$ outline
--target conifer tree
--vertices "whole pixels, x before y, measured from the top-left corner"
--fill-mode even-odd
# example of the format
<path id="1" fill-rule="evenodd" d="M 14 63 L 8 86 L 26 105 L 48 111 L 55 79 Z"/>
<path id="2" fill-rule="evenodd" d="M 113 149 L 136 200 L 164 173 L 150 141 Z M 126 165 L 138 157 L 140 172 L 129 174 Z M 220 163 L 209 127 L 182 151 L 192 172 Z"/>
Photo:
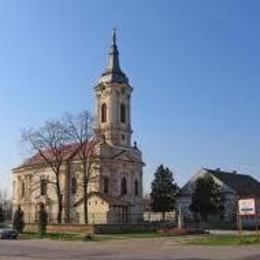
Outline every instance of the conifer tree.
<path id="1" fill-rule="evenodd" d="M 20 204 L 14 214 L 13 224 L 13 228 L 15 229 L 20 233 L 22 233 L 24 228 L 24 213 L 21 208 L 20 206 Z"/>
<path id="2" fill-rule="evenodd" d="M 192 195 L 192 202 L 190 206 L 190 210 L 200 215 L 201 219 L 207 221 L 210 214 L 213 214 L 222 213 L 224 209 L 224 200 L 220 190 L 220 186 L 214 181 L 213 177 L 209 175 L 205 175 L 205 176 L 198 178 L 196 182 L 194 191 Z"/>
<path id="3" fill-rule="evenodd" d="M 4 222 L 5 220 L 5 213 L 2 206 L 0 204 L 0 223 Z"/>
<path id="4" fill-rule="evenodd" d="M 48 217 L 47 213 L 44 208 L 44 204 L 41 204 L 40 207 L 40 209 L 38 213 L 38 231 L 41 236 L 45 234 L 46 234 L 46 230 L 48 222 Z"/>
<path id="5" fill-rule="evenodd" d="M 151 201 L 152 210 L 156 212 L 161 212 L 162 214 L 163 222 L 165 219 L 165 213 L 171 211 L 175 209 L 176 199 L 176 194 L 178 190 L 178 186 L 174 180 L 172 171 L 167 167 L 166 168 L 162 165 L 160 165 L 157 169 L 154 175 L 154 179 L 151 187 L 152 191 L 150 195 L 151 197 L 152 203 Z"/>

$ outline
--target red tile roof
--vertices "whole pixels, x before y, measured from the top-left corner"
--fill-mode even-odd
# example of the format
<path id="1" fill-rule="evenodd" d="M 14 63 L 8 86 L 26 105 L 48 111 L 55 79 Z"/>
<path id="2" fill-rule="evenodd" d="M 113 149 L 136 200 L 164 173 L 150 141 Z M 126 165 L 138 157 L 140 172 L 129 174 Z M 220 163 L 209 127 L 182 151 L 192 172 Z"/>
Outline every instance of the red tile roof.
<path id="1" fill-rule="evenodd" d="M 62 160 L 66 160 L 71 158 L 75 156 L 79 151 L 80 148 L 78 143 L 73 143 L 72 144 L 68 144 L 62 147 L 60 151 L 60 155 L 59 153 L 56 154 L 62 158 Z M 31 157 L 25 160 L 21 165 L 14 169 L 14 171 L 17 170 L 27 167 L 31 167 L 43 164 L 46 162 L 42 155 L 41 156 L 40 152 L 37 153 Z M 87 155 L 90 155 L 92 152 L 92 150 L 98 141 L 97 139 L 92 139 L 94 140 L 89 141 L 86 147 L 85 146 Z M 45 150 L 47 151 L 43 151 L 44 156 L 50 160 L 55 158 L 55 153 L 50 150 Z"/>

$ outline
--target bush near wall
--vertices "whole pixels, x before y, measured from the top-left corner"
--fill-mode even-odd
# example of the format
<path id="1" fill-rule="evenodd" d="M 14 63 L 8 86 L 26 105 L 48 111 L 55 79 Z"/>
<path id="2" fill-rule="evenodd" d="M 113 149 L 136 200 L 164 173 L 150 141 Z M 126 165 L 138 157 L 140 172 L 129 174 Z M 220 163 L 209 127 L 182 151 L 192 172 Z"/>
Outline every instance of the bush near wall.
<path id="1" fill-rule="evenodd" d="M 115 234 L 126 233 L 145 232 L 149 232 L 156 231 L 161 228 L 171 228 L 176 226 L 176 224 L 174 223 L 144 223 L 142 224 L 98 224 L 94 225 L 95 230 L 95 234 Z"/>

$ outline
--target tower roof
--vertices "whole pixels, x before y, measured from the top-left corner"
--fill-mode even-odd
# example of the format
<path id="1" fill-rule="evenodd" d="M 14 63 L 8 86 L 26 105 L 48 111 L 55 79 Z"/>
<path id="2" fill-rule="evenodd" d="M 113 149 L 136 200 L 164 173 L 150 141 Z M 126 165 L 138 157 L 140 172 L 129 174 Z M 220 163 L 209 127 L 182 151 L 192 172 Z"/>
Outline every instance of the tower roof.
<path id="1" fill-rule="evenodd" d="M 128 79 L 126 75 L 123 72 L 120 67 L 119 58 L 119 54 L 116 42 L 116 31 L 114 28 L 112 38 L 112 43 L 110 48 L 108 64 L 107 68 L 103 74 L 101 76 L 99 80 L 99 83 L 104 83 L 102 82 L 109 83 L 128 83 Z"/>

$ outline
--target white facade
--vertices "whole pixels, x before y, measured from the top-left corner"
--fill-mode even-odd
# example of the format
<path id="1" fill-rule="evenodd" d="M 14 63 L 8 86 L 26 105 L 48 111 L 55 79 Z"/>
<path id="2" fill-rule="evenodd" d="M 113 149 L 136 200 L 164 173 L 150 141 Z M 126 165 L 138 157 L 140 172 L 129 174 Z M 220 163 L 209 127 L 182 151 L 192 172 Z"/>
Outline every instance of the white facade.
<path id="1" fill-rule="evenodd" d="M 143 182 L 142 169 L 144 165 L 141 152 L 137 147 L 136 142 L 132 146 L 131 107 L 131 96 L 133 88 L 129 85 L 128 80 L 124 73 L 120 69 L 118 57 L 118 52 L 114 32 L 109 59 L 108 69 L 102 74 L 98 84 L 95 88 L 96 102 L 96 114 L 95 131 L 100 140 L 95 149 L 95 154 L 97 158 L 91 168 L 91 176 L 93 177 L 88 189 L 89 196 L 88 203 L 88 209 L 89 223 L 117 223 L 136 222 L 141 220 L 143 213 L 141 203 L 143 191 Z M 37 221 L 37 214 L 39 203 L 43 203 L 48 213 L 50 221 L 55 221 L 57 213 L 57 198 L 54 185 L 50 184 L 55 181 L 55 175 L 49 167 L 43 168 L 36 164 L 29 165 L 24 164 L 13 170 L 13 186 L 14 188 L 13 199 L 14 208 L 20 205 L 25 213 L 25 222 L 33 222 Z M 83 210 L 83 203 L 82 178 L 80 164 L 75 156 L 64 160 L 60 177 L 61 188 L 63 196 L 63 218 L 68 215 L 71 222 L 78 223 L 84 223 Z M 43 179 L 48 180 L 47 191 L 43 193 L 40 187 Z"/>

